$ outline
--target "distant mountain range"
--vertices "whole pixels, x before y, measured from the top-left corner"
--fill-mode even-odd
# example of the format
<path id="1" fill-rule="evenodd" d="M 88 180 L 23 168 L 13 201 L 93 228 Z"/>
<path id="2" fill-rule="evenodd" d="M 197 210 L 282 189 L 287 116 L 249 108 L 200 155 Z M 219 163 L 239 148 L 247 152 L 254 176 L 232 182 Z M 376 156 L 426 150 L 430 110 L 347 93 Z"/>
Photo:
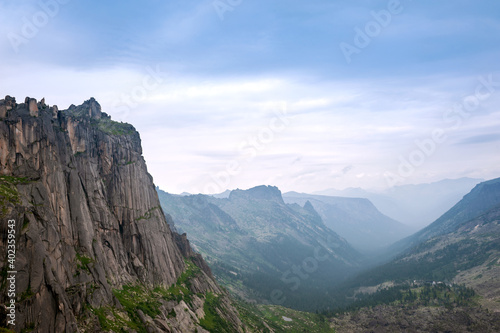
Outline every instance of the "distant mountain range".
<path id="1" fill-rule="evenodd" d="M 367 199 L 361 198 L 351 198 L 313 195 L 294 192 L 287 192 L 283 196 L 286 203 L 296 203 L 300 205 L 310 202 L 314 208 L 319 214 L 326 225 L 344 238 L 357 249 L 364 253 L 370 254 L 403 238 L 411 234 L 415 230 L 384 215 Z"/>
<path id="2" fill-rule="evenodd" d="M 362 286 L 374 286 L 389 282 L 401 283 L 413 280 L 464 283 L 475 288 L 484 298 L 485 303 L 496 311 L 500 311 L 500 281 L 498 277 L 500 273 L 500 178 L 479 184 L 458 203 L 442 216 L 429 226 L 413 235 L 396 243 L 393 247 L 394 251 L 404 251 L 389 263 L 368 271 L 353 279 L 343 286 L 344 290 L 353 290 Z"/>
<path id="3" fill-rule="evenodd" d="M 221 199 L 206 195 L 176 196 L 158 190 L 160 201 L 165 213 L 170 214 L 178 230 L 187 234 L 192 243 L 204 256 L 218 278 L 233 291 L 247 297 L 304 309 L 316 309 L 318 297 L 324 294 L 325 288 L 340 282 L 359 269 L 359 264 L 362 257 L 341 237 L 325 225 L 311 203 L 307 202 L 303 205 L 285 203 L 278 188 L 269 186 L 260 186 L 247 190 L 236 190 L 231 192 L 228 198 Z"/>
<path id="4" fill-rule="evenodd" d="M 397 186 L 381 192 L 370 191 L 359 188 L 350 188 L 343 190 L 338 190 L 332 189 L 316 192 L 313 194 L 332 196 L 367 198 L 384 214 L 392 218 L 405 224 L 419 228 L 425 227 L 437 219 L 454 205 L 477 184 L 483 181 L 482 179 L 462 178 L 458 179 L 447 179 L 432 183 L 425 184 Z"/>

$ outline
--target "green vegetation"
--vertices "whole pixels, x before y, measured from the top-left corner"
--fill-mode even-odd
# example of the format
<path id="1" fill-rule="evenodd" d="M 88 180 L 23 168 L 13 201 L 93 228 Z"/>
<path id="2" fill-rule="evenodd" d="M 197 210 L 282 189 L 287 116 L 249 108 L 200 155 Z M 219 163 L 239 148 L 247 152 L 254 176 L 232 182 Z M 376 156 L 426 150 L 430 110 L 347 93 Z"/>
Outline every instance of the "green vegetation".
<path id="1" fill-rule="evenodd" d="M 146 287 L 141 285 L 129 286 L 124 285 L 123 289 L 119 290 L 115 289 L 113 293 L 120 303 L 127 311 L 132 317 L 136 316 L 137 310 L 140 310 L 144 313 L 153 318 L 160 314 L 159 308 L 161 304 L 158 300 L 157 296 L 149 291 Z"/>
<path id="2" fill-rule="evenodd" d="M 122 332 L 126 332 L 131 329 L 136 331 L 139 333 L 146 333 L 147 330 L 139 319 L 137 318 L 132 319 L 127 316 L 127 314 L 112 307 L 107 306 L 96 309 L 91 309 L 91 312 L 97 316 L 99 323 L 103 331 Z"/>
<path id="3" fill-rule="evenodd" d="M 185 260 L 186 269 L 185 270 L 178 279 L 177 282 L 166 290 L 164 288 L 160 287 L 155 288 L 153 291 L 161 295 L 163 299 L 168 300 L 172 300 L 178 302 L 182 301 L 182 300 L 188 304 L 191 304 L 193 294 L 190 289 L 191 289 L 191 279 L 199 275 L 201 272 L 200 268 L 195 265 L 191 260 Z M 198 296 L 204 296 L 199 294 Z"/>
<path id="4" fill-rule="evenodd" d="M 141 216 L 135 220 L 137 221 L 144 220 L 146 220 L 151 219 L 155 210 L 158 210 L 162 208 L 159 206 L 149 209 L 143 216 Z"/>
<path id="5" fill-rule="evenodd" d="M 105 133 L 112 135 L 120 136 L 125 135 L 130 135 L 136 132 L 134 127 L 131 125 L 126 123 L 113 121 L 110 117 L 103 113 L 99 119 L 95 118 L 90 118 L 90 116 L 88 108 L 84 107 L 86 105 L 83 105 L 79 107 L 72 106 L 67 110 L 68 114 L 75 119 L 81 120 L 85 121 L 90 119 L 90 125 L 95 128 L 96 128 Z"/>
<path id="6" fill-rule="evenodd" d="M 316 333 L 321 333 L 336 332 L 330 326 L 325 316 L 318 314 L 297 311 L 280 306 L 268 305 L 257 305 L 239 301 L 237 305 L 241 320 L 252 330 L 258 332 L 270 332 L 269 327 L 276 332 L 287 332 L 297 333 L 301 332 Z M 292 321 L 285 321 L 286 318 Z"/>
<path id="7" fill-rule="evenodd" d="M 31 284 L 29 284 L 27 290 L 24 291 L 20 296 L 19 301 L 21 302 L 25 300 L 29 299 L 35 295 L 31 288 Z"/>
<path id="8" fill-rule="evenodd" d="M 81 271 L 82 270 L 88 272 L 86 273 L 90 273 L 90 270 L 89 265 L 95 262 L 95 260 L 89 257 L 84 255 L 77 252 L 76 254 L 77 268 L 77 274 L 75 275 L 79 275 L 79 271 Z"/>
<path id="9" fill-rule="evenodd" d="M 142 285 L 126 285 L 121 289 L 114 289 L 113 293 L 123 307 L 123 310 L 108 306 L 97 308 L 92 308 L 91 312 L 95 314 L 103 331 L 122 332 L 126 332 L 133 330 L 139 333 L 144 333 L 148 332 L 147 328 L 138 315 L 138 309 L 152 318 L 160 314 L 159 307 L 161 306 L 158 295 L 152 292 L 146 287 Z"/>
<path id="10" fill-rule="evenodd" d="M 500 322 L 497 314 L 493 314 L 477 306 L 466 306 L 453 308 L 449 309 L 444 307 L 435 306 L 389 305 L 379 305 L 372 308 L 366 307 L 354 312 L 342 313 L 330 319 L 334 328 L 339 332 L 425 332 L 429 333 L 440 332 L 500 332 Z"/>
<path id="11" fill-rule="evenodd" d="M 3 327 L 0 327 L 0 333 L 15 333 L 14 331 Z"/>
<path id="12" fill-rule="evenodd" d="M 24 216 L 22 228 L 22 232 L 23 231 L 28 227 L 29 223 L 29 219 L 25 216 Z"/>
<path id="13" fill-rule="evenodd" d="M 422 286 L 414 287 L 406 284 L 382 289 L 372 294 L 360 294 L 356 295 L 357 301 L 346 307 L 337 309 L 332 312 L 324 313 L 330 316 L 340 313 L 357 311 L 363 308 L 372 307 L 383 304 L 385 305 L 440 306 L 451 308 L 462 306 L 472 306 L 476 305 L 477 298 L 473 289 L 464 286 L 456 285 L 447 285 L 443 283 L 431 284 L 427 283 Z"/>
<path id="14" fill-rule="evenodd" d="M 456 276 L 459 271 L 464 271 L 487 262 L 493 251 L 497 250 L 498 244 L 494 241 L 471 239 L 460 240 L 445 246 L 437 251 L 431 252 L 427 252 L 439 239 L 424 243 L 414 248 L 411 253 L 406 253 L 396 260 L 368 271 L 352 279 L 341 288 L 352 291 L 358 287 L 363 286 L 370 286 L 377 285 L 386 281 L 394 281 L 400 284 L 410 280 L 431 281 L 450 281 Z M 403 260 L 404 258 L 413 254 L 420 254 L 424 254 L 416 259 Z"/>
<path id="15" fill-rule="evenodd" d="M 8 212 L 8 207 L 11 205 L 17 205 L 21 204 L 19 193 L 16 186 L 20 184 L 28 184 L 30 181 L 26 178 L 22 178 L 2 175 L 0 178 L 0 219 L 6 216 Z"/>
<path id="16" fill-rule="evenodd" d="M 96 127 L 103 132 L 107 133 L 107 134 L 119 136 L 128 135 L 135 133 L 135 128 L 131 125 L 126 123 L 118 122 L 114 121 L 109 118 L 104 118 L 98 119 L 99 120 L 92 119 L 92 126 Z"/>
<path id="17" fill-rule="evenodd" d="M 91 310 L 98 318 L 101 326 L 104 331 L 123 332 L 133 329 L 140 333 L 147 332 L 147 328 L 139 317 L 138 312 L 140 310 L 145 314 L 153 318 L 161 314 L 160 307 L 163 301 L 168 301 L 172 300 L 178 302 L 182 300 L 189 304 L 192 302 L 193 293 L 191 290 L 191 279 L 195 277 L 201 273 L 200 269 L 190 260 L 185 260 L 186 269 L 178 279 L 176 283 L 167 289 L 160 286 L 151 289 L 143 285 L 126 285 L 119 289 L 114 289 L 113 293 L 123 307 L 123 311 L 109 306 Z M 177 315 L 173 309 L 168 314 L 168 318 L 176 317 Z M 198 296 L 203 297 L 200 293 Z"/>
<path id="18" fill-rule="evenodd" d="M 200 321 L 200 325 L 204 328 L 211 332 L 226 333 L 232 333 L 233 331 L 230 324 L 219 315 L 216 309 L 221 309 L 221 303 L 219 297 L 210 292 L 208 292 L 205 299 L 204 308 L 205 316 Z"/>

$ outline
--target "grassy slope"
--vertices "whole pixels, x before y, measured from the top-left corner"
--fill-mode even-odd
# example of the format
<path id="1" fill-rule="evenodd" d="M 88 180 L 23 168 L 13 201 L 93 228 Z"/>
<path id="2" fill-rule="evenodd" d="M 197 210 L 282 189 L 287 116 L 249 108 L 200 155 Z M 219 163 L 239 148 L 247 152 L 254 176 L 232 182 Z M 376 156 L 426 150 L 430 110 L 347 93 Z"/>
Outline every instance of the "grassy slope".
<path id="1" fill-rule="evenodd" d="M 300 333 L 304 332 L 311 333 L 319 333 L 336 332 L 331 328 L 329 323 L 325 316 L 306 312 L 301 312 L 280 306 L 270 305 L 257 305 L 239 301 L 237 305 L 241 320 L 254 332 Z M 291 321 L 287 321 L 283 318 L 291 319 Z"/>
<path id="2" fill-rule="evenodd" d="M 132 330 L 138 332 L 148 332 L 148 327 L 141 319 L 138 313 L 141 311 L 146 315 L 152 318 L 161 315 L 160 308 L 167 302 L 172 301 L 176 303 L 184 302 L 190 307 L 195 297 L 204 299 L 204 318 L 198 318 L 202 327 L 212 332 L 229 333 L 235 331 L 229 323 L 219 316 L 218 312 L 224 310 L 219 301 L 219 296 L 209 292 L 205 294 L 194 294 L 191 290 L 191 279 L 200 274 L 200 269 L 189 260 L 186 260 L 186 271 L 181 275 L 176 283 L 167 289 L 162 287 L 151 288 L 143 285 L 126 285 L 121 288 L 113 290 L 113 294 L 120 303 L 122 307 L 110 306 L 87 309 L 93 314 L 97 316 L 101 330 L 107 332 L 127 332 Z M 90 332 L 94 329 L 90 321 L 89 321 L 88 313 L 80 318 L 80 328 L 85 332 Z M 175 317 L 179 314 L 174 309 L 166 316 L 169 318 Z"/>

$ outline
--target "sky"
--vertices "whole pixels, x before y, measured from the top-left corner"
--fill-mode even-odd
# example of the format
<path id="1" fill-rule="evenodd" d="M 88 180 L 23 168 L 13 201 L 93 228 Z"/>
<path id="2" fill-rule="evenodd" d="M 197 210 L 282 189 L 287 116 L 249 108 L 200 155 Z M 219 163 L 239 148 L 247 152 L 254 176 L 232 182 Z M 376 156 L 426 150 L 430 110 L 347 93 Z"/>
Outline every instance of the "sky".
<path id="1" fill-rule="evenodd" d="M 371 1 L 281 0 L 169 0 L 124 1 L 41 0 L 37 1 L 1 0 L 0 7 L 0 96 L 11 95 L 22 101 L 27 95 L 63 109 L 94 97 L 114 120 L 132 123 L 140 133 L 146 161 L 156 185 L 171 193 L 219 193 L 226 189 L 247 188 L 263 184 L 277 186 L 283 191 L 312 192 L 332 188 L 360 187 L 371 189 L 465 177 L 488 179 L 500 177 L 500 2 L 492 0 L 422 1 L 401 0 Z"/>

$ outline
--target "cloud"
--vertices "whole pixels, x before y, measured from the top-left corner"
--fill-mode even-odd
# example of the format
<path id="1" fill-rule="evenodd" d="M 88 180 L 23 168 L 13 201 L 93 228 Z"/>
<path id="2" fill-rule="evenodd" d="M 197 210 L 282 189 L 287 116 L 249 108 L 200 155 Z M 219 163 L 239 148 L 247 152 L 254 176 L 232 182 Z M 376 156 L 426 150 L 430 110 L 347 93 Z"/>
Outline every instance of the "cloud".
<path id="1" fill-rule="evenodd" d="M 141 133 L 146 160 L 157 184 L 172 192 L 197 191 L 233 159 L 242 160 L 241 144 L 256 138 L 269 128 L 271 119 L 286 106 L 289 124 L 259 150 L 254 159 L 243 158 L 241 174 L 231 178 L 230 188 L 245 187 L 271 180 L 287 190 L 312 191 L 328 187 L 384 186 L 383 173 L 397 167 L 398 157 L 415 150 L 415 141 L 426 139 L 435 128 L 446 128 L 449 139 L 407 182 L 427 181 L 426 177 L 451 177 L 468 171 L 485 179 L 493 176 L 499 161 L 490 145 L 498 140 L 497 133 L 499 93 L 486 100 L 457 130 L 449 129 L 442 116 L 466 96 L 473 94 L 480 75 L 497 72 L 500 49 L 500 21 L 497 16 L 500 3 L 464 1 L 460 4 L 424 1 L 408 3 L 404 11 L 348 65 L 339 49 L 340 41 L 352 42 L 356 26 L 362 27 L 373 18 L 370 12 L 385 9 L 388 1 L 357 1 L 346 3 L 317 0 L 298 2 L 245 1 L 220 20 L 210 1 L 161 1 L 125 2 L 69 1 L 16 55 L 7 37 L 10 31 L 21 31 L 24 17 L 30 18 L 41 8 L 38 1 L 0 3 L 0 58 L 0 91 L 22 100 L 28 95 L 65 108 L 94 96 L 114 119 L 133 123 Z M 151 68 L 162 70 L 161 83 L 133 100 L 132 107 L 123 98 L 141 92 Z"/>
<path id="2" fill-rule="evenodd" d="M 500 134 L 496 133 L 490 133 L 492 134 L 487 134 L 477 135 L 464 139 L 457 143 L 459 145 L 464 145 L 479 144 L 495 142 L 500 141 Z"/>

